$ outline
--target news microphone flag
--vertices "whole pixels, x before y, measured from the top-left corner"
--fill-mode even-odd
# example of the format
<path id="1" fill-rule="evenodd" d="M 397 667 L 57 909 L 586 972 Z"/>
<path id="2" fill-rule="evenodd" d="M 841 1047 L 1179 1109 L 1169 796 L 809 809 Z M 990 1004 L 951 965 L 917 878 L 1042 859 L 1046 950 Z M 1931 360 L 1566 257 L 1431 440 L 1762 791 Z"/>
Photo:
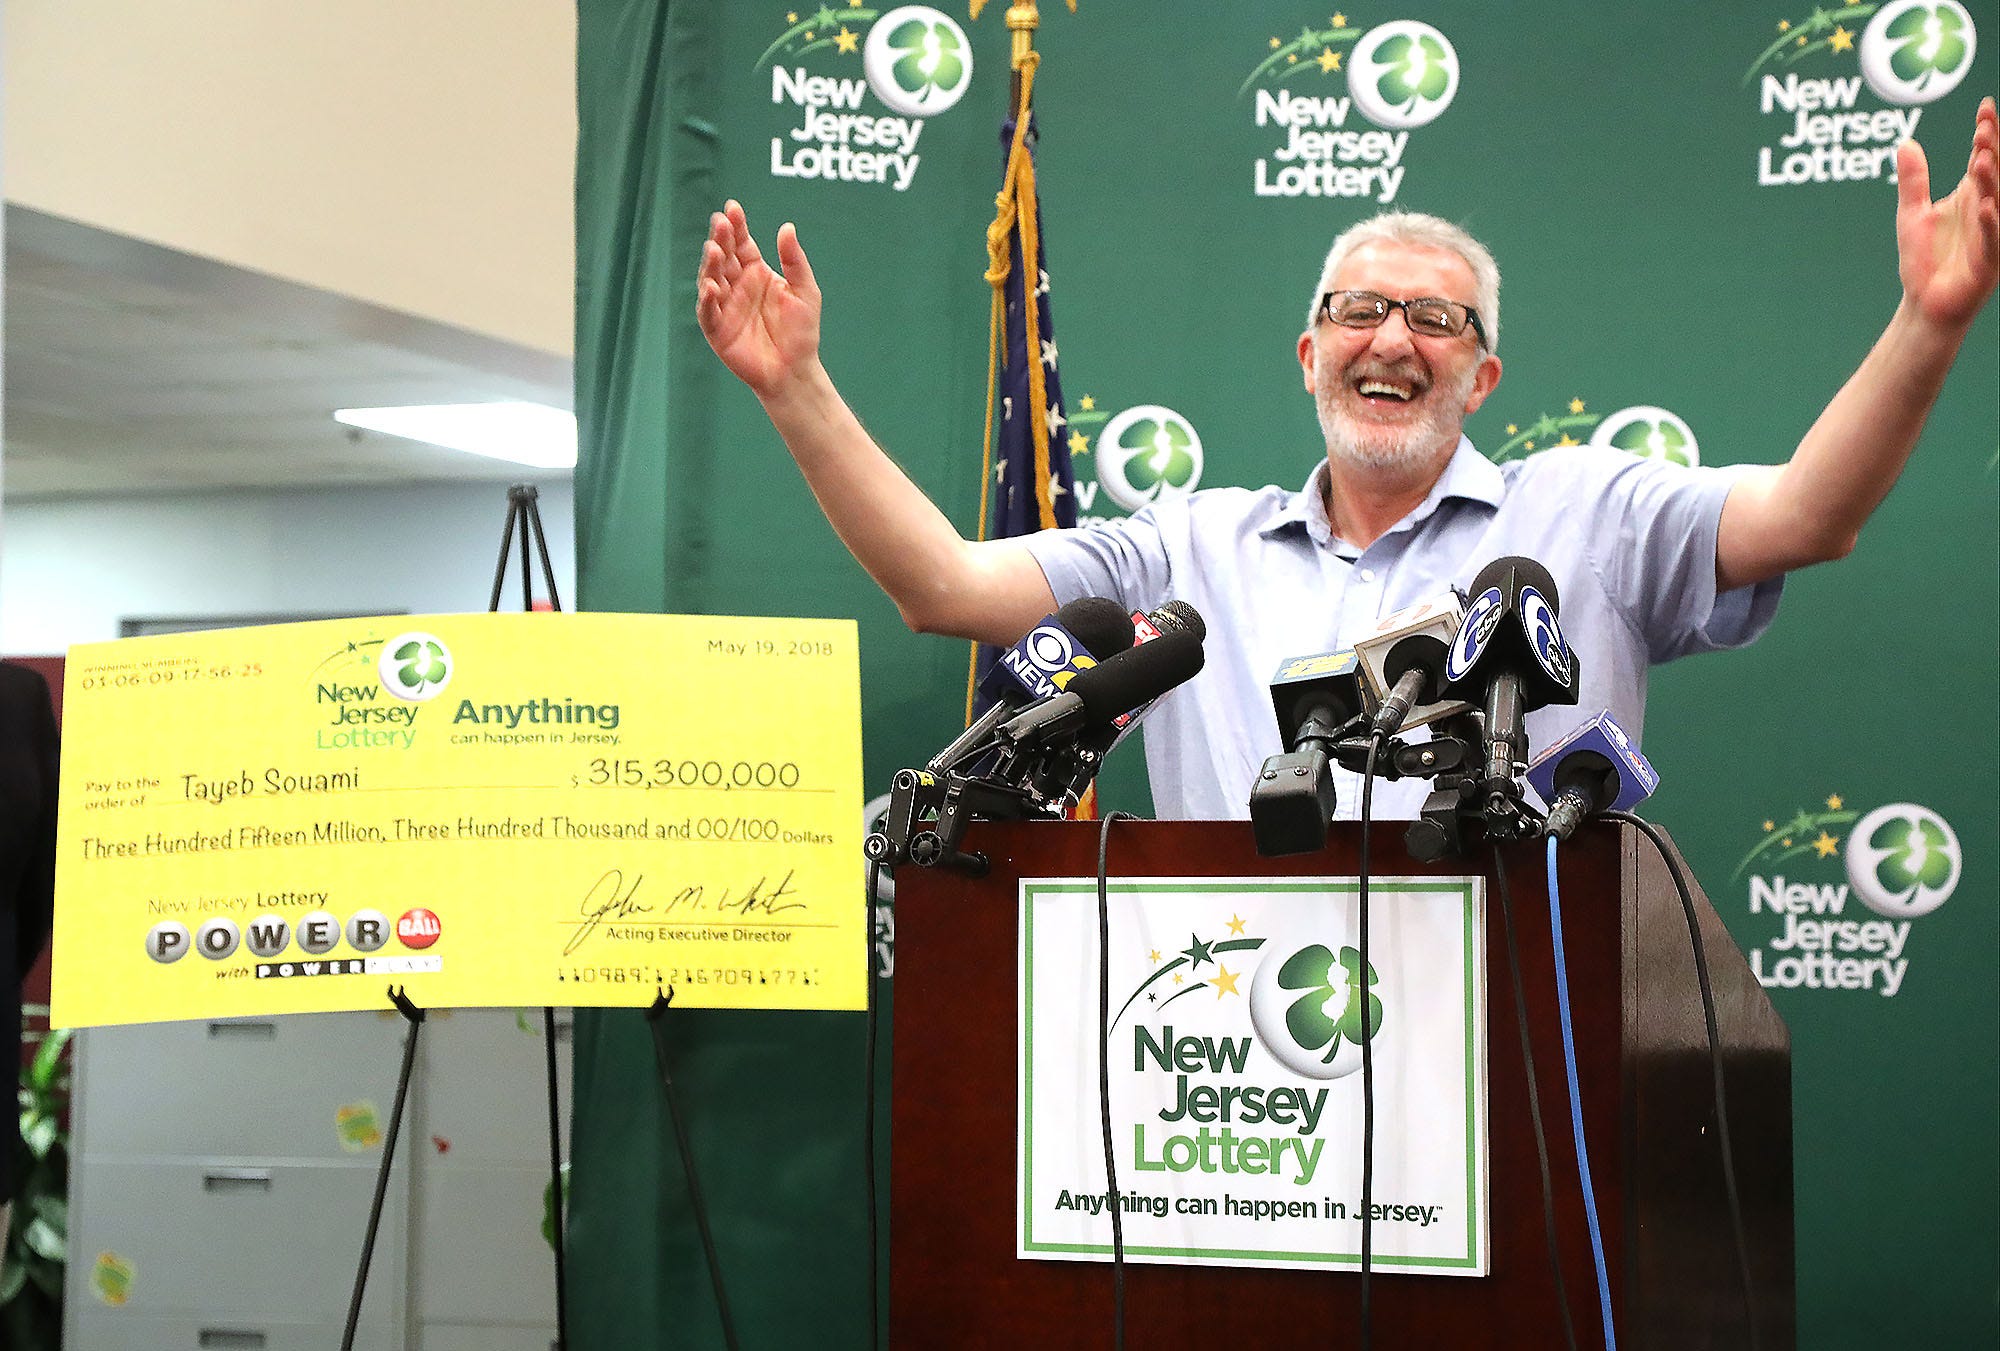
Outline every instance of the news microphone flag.
<path id="1" fill-rule="evenodd" d="M 1549 824 L 1559 838 L 1566 838 L 1583 816 L 1608 810 L 1629 811 L 1658 788 L 1659 775 L 1609 712 L 1600 712 L 1551 745 L 1527 770 L 1527 781 L 1551 808 Z"/>

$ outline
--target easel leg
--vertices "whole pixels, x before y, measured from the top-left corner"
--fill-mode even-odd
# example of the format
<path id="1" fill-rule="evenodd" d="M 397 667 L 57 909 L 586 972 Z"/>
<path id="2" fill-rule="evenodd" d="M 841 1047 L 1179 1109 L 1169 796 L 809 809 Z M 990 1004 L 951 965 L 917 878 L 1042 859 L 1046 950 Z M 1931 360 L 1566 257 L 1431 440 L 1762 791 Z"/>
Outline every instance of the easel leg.
<path id="1" fill-rule="evenodd" d="M 419 1033 L 426 1014 L 414 1005 L 399 987 L 389 987 L 388 997 L 410 1024 L 390 1120 L 383 1147 L 382 1159 L 361 1255 L 341 1343 L 341 1351 L 352 1351 L 367 1280 L 384 1204 L 409 1086 L 412 1076 Z"/>
<path id="2" fill-rule="evenodd" d="M 556 1351 L 567 1351 L 566 1326 L 565 1241 L 564 1237 L 565 1193 L 562 1167 L 561 1122 L 559 1107 L 555 1011 L 552 1007 L 544 1007 L 544 1033 L 549 1119 L 549 1135 L 552 1200 L 551 1210 L 556 1290 L 557 1330 Z"/>
<path id="3" fill-rule="evenodd" d="M 726 1347 L 731 1351 L 737 1351 L 738 1345 L 717 1255 L 700 1189 L 691 1149 L 672 1079 L 664 1032 L 664 1016 L 671 1003 L 671 993 L 661 993 L 647 1011 L 646 1016 L 651 1027 L 660 1079 L 683 1166 L 692 1211 L 708 1268 Z"/>
<path id="4" fill-rule="evenodd" d="M 556 1351 L 567 1351 L 565 1248 L 565 1200 L 554 1008 L 544 1007 L 544 1035 L 549 1123 L 552 1231 L 556 1290 Z M 508 509 L 488 609 L 497 613 L 517 522 L 520 528 L 521 549 L 522 610 L 534 610 L 531 540 L 540 558 L 551 610 L 561 609 L 537 503 L 539 493 L 533 485 L 517 484 L 508 488 Z"/>

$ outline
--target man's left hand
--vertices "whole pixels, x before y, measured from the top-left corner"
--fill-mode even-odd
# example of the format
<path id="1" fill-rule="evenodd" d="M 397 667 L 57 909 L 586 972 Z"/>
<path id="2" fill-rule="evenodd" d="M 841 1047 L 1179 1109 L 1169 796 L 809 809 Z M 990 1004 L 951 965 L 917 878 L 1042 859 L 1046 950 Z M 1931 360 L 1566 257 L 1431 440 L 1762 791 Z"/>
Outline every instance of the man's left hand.
<path id="1" fill-rule="evenodd" d="M 1961 329 L 1970 324 L 2000 278 L 2000 118 L 1993 97 L 1983 99 L 1977 111 L 1973 141 L 1965 175 L 1949 195 L 1933 203 L 1925 154 L 1916 141 L 1904 141 L 1897 153 L 1898 203 L 1896 222 L 1900 275 L 1906 301 L 1924 318 L 1943 326 Z"/>

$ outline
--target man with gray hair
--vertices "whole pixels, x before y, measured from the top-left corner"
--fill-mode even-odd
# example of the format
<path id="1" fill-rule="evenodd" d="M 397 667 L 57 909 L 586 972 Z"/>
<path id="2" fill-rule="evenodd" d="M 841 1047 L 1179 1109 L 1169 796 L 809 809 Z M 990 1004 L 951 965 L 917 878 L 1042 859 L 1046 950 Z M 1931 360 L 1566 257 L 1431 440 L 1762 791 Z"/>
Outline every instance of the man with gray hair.
<path id="1" fill-rule="evenodd" d="M 1899 147 L 1896 230 L 1903 296 L 1883 335 L 1783 465 L 1688 469 L 1602 449 L 1554 450 L 1497 466 L 1478 454 L 1461 429 L 1500 381 L 1497 267 L 1478 241 L 1439 218 L 1398 212 L 1361 222 L 1334 241 L 1296 350 L 1325 438 L 1325 454 L 1299 490 L 1218 488 L 1151 504 L 1127 520 L 992 541 L 968 542 L 869 438 L 818 362 L 820 291 L 790 223 L 776 237 L 782 275 L 765 264 L 736 202 L 713 217 L 698 276 L 697 320 L 721 360 L 757 394 L 841 539 L 917 630 L 1009 644 L 1061 601 L 1104 594 L 1137 611 L 1177 598 L 1195 605 L 1211 626 L 1206 669 L 1150 714 L 1145 741 L 1155 806 L 1161 818 L 1242 818 L 1261 762 L 1281 749 L 1266 684 L 1283 657 L 1350 646 L 1384 615 L 1466 582 L 1492 558 L 1526 554 L 1549 568 L 1563 596 L 1563 625 L 1581 657 L 1579 706 L 1531 715 L 1528 736 L 1538 746 L 1603 708 L 1635 733 L 1641 725 L 1649 664 L 1751 642 L 1771 622 L 1784 572 L 1845 555 L 1902 470 L 1969 327 L 2000 277 L 2000 118 L 1990 97 L 1979 106 L 1967 174 L 1944 200 L 1931 202 L 1924 153 L 1913 141 Z M 1376 806 L 1382 817 L 1415 815 L 1426 785 L 1408 780 L 1383 785 Z M 1356 804 L 1352 781 L 1339 786 L 1344 811 Z"/>

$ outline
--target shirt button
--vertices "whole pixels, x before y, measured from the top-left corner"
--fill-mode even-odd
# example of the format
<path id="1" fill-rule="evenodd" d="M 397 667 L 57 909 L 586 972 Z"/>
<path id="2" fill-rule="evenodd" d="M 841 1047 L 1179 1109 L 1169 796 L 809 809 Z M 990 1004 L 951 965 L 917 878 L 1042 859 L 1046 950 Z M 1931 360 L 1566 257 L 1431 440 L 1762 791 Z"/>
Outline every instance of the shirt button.
<path id="1" fill-rule="evenodd" d="M 1375 579 L 1375 574 L 1374 570 L 1367 568 L 1362 568 L 1358 574 L 1361 581 L 1372 583 Z"/>

